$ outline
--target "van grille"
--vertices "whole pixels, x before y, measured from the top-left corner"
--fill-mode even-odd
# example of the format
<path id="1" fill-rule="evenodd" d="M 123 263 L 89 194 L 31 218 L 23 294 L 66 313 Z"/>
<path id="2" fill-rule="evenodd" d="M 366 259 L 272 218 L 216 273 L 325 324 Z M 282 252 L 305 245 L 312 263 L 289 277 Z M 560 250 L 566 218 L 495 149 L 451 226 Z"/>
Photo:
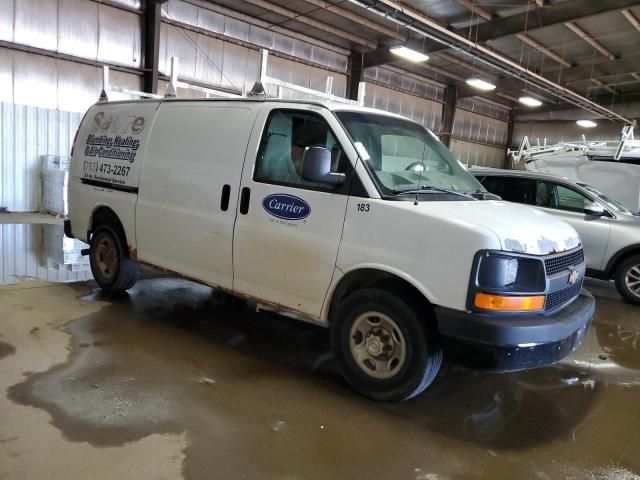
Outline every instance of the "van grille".
<path id="1" fill-rule="evenodd" d="M 575 297 L 580 293 L 582 286 L 582 280 L 575 284 L 547 295 L 545 303 L 545 310 L 548 311 L 553 310 L 563 305 Z"/>
<path id="2" fill-rule="evenodd" d="M 549 258 L 544 261 L 547 276 L 551 276 L 569 268 L 571 266 L 578 266 L 584 262 L 584 253 L 582 247 L 580 249 L 565 255 Z"/>

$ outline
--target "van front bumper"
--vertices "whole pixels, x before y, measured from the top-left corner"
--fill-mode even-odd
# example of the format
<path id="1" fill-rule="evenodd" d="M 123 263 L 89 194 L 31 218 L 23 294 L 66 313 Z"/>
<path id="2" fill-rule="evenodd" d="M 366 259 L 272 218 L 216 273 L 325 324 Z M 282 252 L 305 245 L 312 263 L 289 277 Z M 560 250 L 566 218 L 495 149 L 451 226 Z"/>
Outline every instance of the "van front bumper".
<path id="1" fill-rule="evenodd" d="M 578 297 L 565 307 L 551 315 L 533 314 L 483 314 L 436 307 L 436 315 L 446 357 L 450 360 L 467 366 L 499 372 L 516 371 L 550 365 L 561 360 L 574 350 L 582 341 L 595 312 L 595 301 L 592 295 L 583 290 Z"/>

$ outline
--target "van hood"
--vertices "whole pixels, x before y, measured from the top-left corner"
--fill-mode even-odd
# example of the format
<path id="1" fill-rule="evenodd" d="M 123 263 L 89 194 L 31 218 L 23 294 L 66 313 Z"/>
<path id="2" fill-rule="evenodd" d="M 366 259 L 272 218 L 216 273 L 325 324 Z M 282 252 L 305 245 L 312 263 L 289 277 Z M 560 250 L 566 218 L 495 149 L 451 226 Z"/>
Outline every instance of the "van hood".
<path id="1" fill-rule="evenodd" d="M 416 206 L 410 205 L 424 215 L 476 227 L 475 230 L 490 230 L 496 235 L 503 251 L 507 251 L 537 255 L 545 255 L 553 253 L 558 253 L 575 248 L 581 245 L 581 240 L 576 230 L 567 223 L 535 208 L 502 201 L 495 201 L 435 202 L 425 201 Z"/>

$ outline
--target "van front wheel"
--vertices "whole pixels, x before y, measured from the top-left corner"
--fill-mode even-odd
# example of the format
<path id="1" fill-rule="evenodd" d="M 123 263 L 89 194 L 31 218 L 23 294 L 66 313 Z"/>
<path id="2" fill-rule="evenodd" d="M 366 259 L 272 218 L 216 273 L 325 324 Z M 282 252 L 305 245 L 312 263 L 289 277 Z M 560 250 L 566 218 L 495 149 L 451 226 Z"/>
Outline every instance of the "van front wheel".
<path id="1" fill-rule="evenodd" d="M 397 401 L 406 400 L 419 394 L 431 384 L 437 375 L 442 362 L 442 351 L 436 340 L 434 331 L 429 331 L 427 319 L 421 318 L 420 312 L 411 302 L 384 290 L 372 288 L 355 292 L 346 299 L 338 309 L 333 326 L 332 342 L 344 377 L 358 392 L 373 399 L 383 401 Z"/>
<path id="2" fill-rule="evenodd" d="M 89 253 L 92 273 L 100 287 L 106 292 L 119 292 L 133 287 L 139 276 L 140 268 L 138 263 L 128 258 L 122 240 L 115 230 L 108 226 L 100 226 L 94 232 L 91 238 Z"/>

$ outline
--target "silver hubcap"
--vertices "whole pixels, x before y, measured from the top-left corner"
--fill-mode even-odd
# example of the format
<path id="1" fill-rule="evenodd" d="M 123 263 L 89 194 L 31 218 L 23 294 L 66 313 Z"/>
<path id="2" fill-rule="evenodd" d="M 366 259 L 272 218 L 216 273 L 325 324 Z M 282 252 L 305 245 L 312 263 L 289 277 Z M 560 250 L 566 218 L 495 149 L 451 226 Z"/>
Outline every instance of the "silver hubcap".
<path id="1" fill-rule="evenodd" d="M 625 279 L 625 283 L 627 287 L 631 292 L 640 297 L 640 265 L 635 265 L 628 270 Z"/>
<path id="2" fill-rule="evenodd" d="M 116 247 L 112 239 L 104 236 L 96 246 L 96 263 L 102 275 L 110 280 L 116 273 L 118 265 L 118 256 Z"/>
<path id="3" fill-rule="evenodd" d="M 404 338 L 396 323 L 390 317 L 378 312 L 368 312 L 359 316 L 354 322 L 350 332 L 350 348 L 352 356 L 358 365 L 367 375 L 379 379 L 387 379 L 398 373 L 404 365 L 406 352 L 406 346 Z"/>

